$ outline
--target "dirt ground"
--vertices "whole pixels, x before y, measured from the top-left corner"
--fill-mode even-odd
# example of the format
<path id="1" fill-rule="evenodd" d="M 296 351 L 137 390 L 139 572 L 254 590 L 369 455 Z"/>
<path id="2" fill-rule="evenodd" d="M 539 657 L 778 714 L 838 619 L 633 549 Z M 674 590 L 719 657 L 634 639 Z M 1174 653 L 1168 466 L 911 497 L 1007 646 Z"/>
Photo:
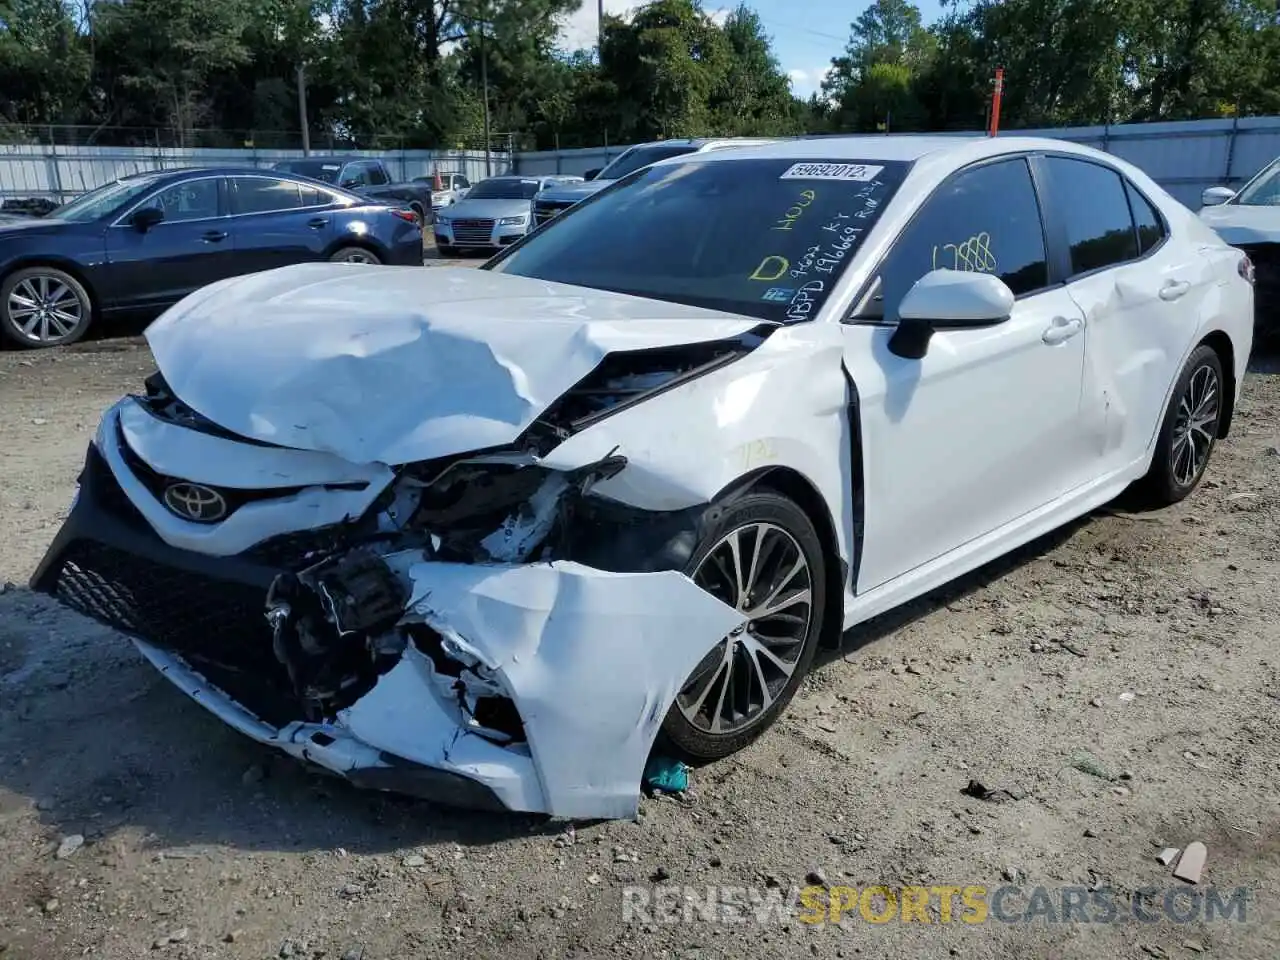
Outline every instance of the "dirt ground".
<path id="1" fill-rule="evenodd" d="M 125 335 L 43 353 L 0 352 L 0 579 L 13 582 L 0 597 L 0 958 L 193 958 L 628 957 L 889 957 L 1124 958 L 1205 956 L 1249 960 L 1280 957 L 1280 629 L 1275 606 L 1280 586 L 1280 362 L 1256 360 L 1230 440 L 1218 446 L 1204 487 L 1180 506 L 1155 515 L 1108 509 L 853 635 L 816 669 L 784 721 L 740 756 L 693 772 L 689 795 L 647 798 L 638 821 L 568 826 L 539 818 L 458 813 L 320 778 L 231 732 L 159 677 L 122 637 L 28 592 L 24 584 L 67 509 L 84 448 L 101 410 L 152 370 L 144 342 Z M 968 923 L 932 907 L 927 922 L 868 923 L 855 908 L 838 926 L 776 917 L 739 924 L 678 910 L 626 916 L 623 887 L 641 884 L 640 892 L 743 888 L 765 899 L 808 884 L 1016 887 L 1000 915 L 1029 921 Z M 1062 923 L 1030 909 L 1036 888 L 1114 889 L 1124 919 L 1131 898 L 1157 903 L 1176 882 L 1155 855 L 1196 839 L 1209 851 L 1201 890 L 1249 888 L 1245 920 Z M 971 779 L 1014 794 L 1000 802 L 961 793 Z"/>

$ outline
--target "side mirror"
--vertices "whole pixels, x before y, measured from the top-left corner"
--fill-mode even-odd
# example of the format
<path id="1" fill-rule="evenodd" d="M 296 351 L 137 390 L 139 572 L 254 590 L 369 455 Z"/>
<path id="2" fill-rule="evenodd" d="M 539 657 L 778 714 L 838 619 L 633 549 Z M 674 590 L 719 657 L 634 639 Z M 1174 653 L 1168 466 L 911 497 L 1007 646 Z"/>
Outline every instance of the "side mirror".
<path id="1" fill-rule="evenodd" d="M 164 221 L 165 217 L 162 209 L 158 207 L 147 206 L 134 211 L 130 218 L 131 225 L 140 232 L 146 232 L 155 226 Z"/>
<path id="2" fill-rule="evenodd" d="M 940 269 L 924 274 L 908 291 L 898 308 L 899 324 L 889 343 L 890 350 L 896 355 L 909 359 L 924 358 L 933 333 L 940 329 L 969 329 L 993 326 L 1006 321 L 1011 314 L 1015 300 L 1014 294 L 1002 280 L 991 274 Z"/>
<path id="3" fill-rule="evenodd" d="M 1206 189 L 1202 194 L 1201 200 L 1204 207 L 1213 206 L 1223 205 L 1235 196 L 1235 191 L 1226 187 L 1216 186 Z"/>
<path id="4" fill-rule="evenodd" d="M 602 168 L 596 168 L 586 171 L 583 175 L 584 181 L 592 181 L 598 176 Z"/>

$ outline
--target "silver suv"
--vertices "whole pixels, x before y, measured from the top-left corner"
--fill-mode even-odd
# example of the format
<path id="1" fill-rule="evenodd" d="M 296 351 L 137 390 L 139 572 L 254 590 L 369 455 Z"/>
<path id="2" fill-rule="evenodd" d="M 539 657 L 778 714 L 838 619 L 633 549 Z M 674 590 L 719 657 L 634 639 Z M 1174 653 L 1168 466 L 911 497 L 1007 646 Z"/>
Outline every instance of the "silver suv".
<path id="1" fill-rule="evenodd" d="M 776 142 L 776 138 L 725 138 L 719 139 L 700 138 L 696 139 L 673 139 L 632 146 L 584 182 L 571 184 L 550 186 L 539 193 L 534 200 L 533 211 L 536 226 L 551 219 L 569 207 L 629 174 L 658 161 L 682 155 L 719 149 L 747 147 Z"/>

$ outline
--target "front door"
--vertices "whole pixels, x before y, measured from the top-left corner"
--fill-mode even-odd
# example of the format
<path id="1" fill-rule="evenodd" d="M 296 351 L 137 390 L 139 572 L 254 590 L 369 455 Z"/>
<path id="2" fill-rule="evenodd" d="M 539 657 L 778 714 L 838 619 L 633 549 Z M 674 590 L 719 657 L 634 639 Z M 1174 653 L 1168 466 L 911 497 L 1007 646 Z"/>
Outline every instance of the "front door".
<path id="1" fill-rule="evenodd" d="M 200 287 L 234 273 L 234 246 L 226 213 L 224 180 L 220 177 L 202 177 L 167 186 L 141 205 L 160 209 L 163 219 L 143 232 L 126 222 L 111 226 L 107 232 L 106 247 L 110 293 L 105 299 L 127 308 L 157 308 L 171 304 Z"/>
<path id="2" fill-rule="evenodd" d="M 1087 474 L 1078 422 L 1085 345 L 1083 313 L 1051 272 L 1037 195 L 1026 159 L 1011 158 L 970 167 L 954 175 L 930 196 L 881 264 L 869 294 L 843 328 L 846 367 L 857 389 L 863 452 L 863 546 L 856 587 L 860 593 L 890 581 L 1053 500 L 1081 482 Z M 1017 297 L 1010 319 L 983 329 L 936 331 L 922 360 L 904 359 L 888 351 L 898 304 L 915 281 L 935 267 L 990 272 L 1005 280 Z"/>

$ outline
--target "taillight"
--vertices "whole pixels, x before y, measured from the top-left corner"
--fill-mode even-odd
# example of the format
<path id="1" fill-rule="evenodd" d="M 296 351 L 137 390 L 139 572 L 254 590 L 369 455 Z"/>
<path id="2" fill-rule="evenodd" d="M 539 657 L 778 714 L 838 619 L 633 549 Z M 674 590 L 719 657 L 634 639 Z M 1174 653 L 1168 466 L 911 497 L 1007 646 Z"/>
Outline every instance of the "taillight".
<path id="1" fill-rule="evenodd" d="M 1255 270 L 1253 262 L 1247 254 L 1242 254 L 1238 264 L 1238 271 L 1240 276 L 1252 285 L 1255 281 Z"/>
<path id="2" fill-rule="evenodd" d="M 417 223 L 417 215 L 413 211 L 405 210 L 393 210 L 393 214 L 403 220 L 413 223 Z"/>

